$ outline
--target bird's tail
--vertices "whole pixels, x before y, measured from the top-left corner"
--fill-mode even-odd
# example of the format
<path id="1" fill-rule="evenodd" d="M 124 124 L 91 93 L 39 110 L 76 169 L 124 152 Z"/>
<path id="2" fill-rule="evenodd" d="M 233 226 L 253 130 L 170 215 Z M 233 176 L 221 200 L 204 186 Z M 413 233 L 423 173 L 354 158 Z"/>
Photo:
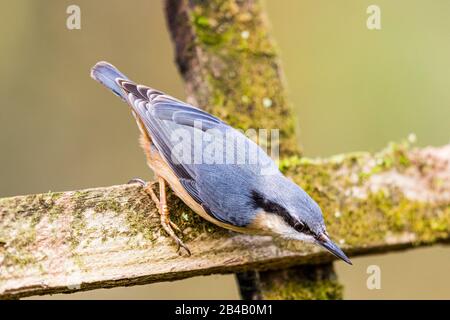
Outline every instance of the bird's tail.
<path id="1" fill-rule="evenodd" d="M 91 70 L 91 77 L 95 80 L 102 84 L 109 89 L 115 94 L 125 101 L 126 101 L 126 94 L 121 87 L 118 82 L 120 80 L 129 80 L 125 75 L 120 72 L 117 68 L 105 61 L 101 61 L 96 64 Z"/>

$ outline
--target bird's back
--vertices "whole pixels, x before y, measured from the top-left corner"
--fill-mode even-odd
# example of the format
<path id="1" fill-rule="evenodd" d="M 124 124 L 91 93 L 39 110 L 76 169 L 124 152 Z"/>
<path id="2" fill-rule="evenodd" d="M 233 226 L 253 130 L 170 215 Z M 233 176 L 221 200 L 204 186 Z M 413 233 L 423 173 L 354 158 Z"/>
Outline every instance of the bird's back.
<path id="1" fill-rule="evenodd" d="M 95 66 L 92 73 L 94 78 L 111 89 L 117 94 L 119 88 L 119 94 L 131 107 L 138 121 L 148 135 L 153 145 L 170 168 L 186 191 L 207 213 L 223 223 L 240 227 L 250 223 L 254 213 L 248 210 L 249 206 L 251 191 L 258 188 L 264 180 L 264 176 L 272 174 L 280 175 L 277 166 L 262 149 L 240 132 L 229 126 L 219 119 L 200 109 L 194 107 L 154 89 L 134 83 L 124 76 L 112 65 L 102 62 Z"/>

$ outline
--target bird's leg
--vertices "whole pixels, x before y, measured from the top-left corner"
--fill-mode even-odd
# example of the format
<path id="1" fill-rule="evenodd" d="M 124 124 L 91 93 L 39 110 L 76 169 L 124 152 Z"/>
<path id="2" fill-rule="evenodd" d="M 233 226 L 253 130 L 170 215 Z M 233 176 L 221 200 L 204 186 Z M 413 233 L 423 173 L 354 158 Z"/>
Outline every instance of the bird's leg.
<path id="1" fill-rule="evenodd" d="M 170 220 L 169 215 L 169 211 L 167 205 L 166 198 L 165 181 L 162 177 L 158 177 L 160 192 L 159 207 L 161 219 L 161 224 L 165 230 L 173 240 L 177 243 L 178 247 L 177 252 L 182 248 L 186 251 L 190 257 L 191 253 L 189 249 L 176 235 L 172 229 L 173 228 L 180 231 L 179 227 Z M 153 190 L 150 191 L 154 194 Z"/>
<path id="2" fill-rule="evenodd" d="M 149 194 L 152 199 L 153 202 L 155 203 L 159 211 L 160 203 L 160 202 L 153 190 L 153 186 L 156 182 L 157 181 L 147 182 L 140 178 L 134 178 L 130 180 L 129 179 L 128 184 L 132 184 L 135 183 L 139 184 L 143 187 L 145 192 Z M 176 230 L 180 232 L 181 232 L 180 228 L 174 223 L 169 219 L 170 226 Z"/>
<path id="3" fill-rule="evenodd" d="M 169 235 L 177 244 L 177 253 L 182 247 L 187 253 L 189 257 L 191 254 L 189 248 L 179 239 L 173 230 L 174 229 L 181 232 L 180 228 L 174 223 L 170 220 L 169 216 L 169 212 L 166 199 L 165 181 L 162 177 L 158 177 L 159 186 L 160 190 L 160 195 L 159 200 L 153 189 L 153 185 L 157 182 L 148 183 L 138 178 L 133 179 L 128 182 L 131 183 L 137 183 L 142 185 L 145 192 L 149 194 L 152 200 L 158 208 L 160 215 L 161 220 L 161 224 L 164 229 Z"/>

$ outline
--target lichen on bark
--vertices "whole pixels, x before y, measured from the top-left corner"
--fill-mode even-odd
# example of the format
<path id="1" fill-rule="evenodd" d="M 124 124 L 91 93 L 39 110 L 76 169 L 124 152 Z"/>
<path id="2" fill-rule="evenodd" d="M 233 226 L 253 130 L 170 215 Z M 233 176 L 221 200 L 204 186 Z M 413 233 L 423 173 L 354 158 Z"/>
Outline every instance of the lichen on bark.
<path id="1" fill-rule="evenodd" d="M 306 265 L 289 268 L 276 273 L 270 271 L 260 272 L 261 286 L 261 298 L 269 300 L 340 300 L 343 296 L 343 286 L 338 282 L 337 277 L 333 269 L 331 264 L 319 264 L 315 265 Z"/>
<path id="2" fill-rule="evenodd" d="M 344 155 L 325 160 L 310 160 L 294 156 L 281 161 L 281 169 L 315 199 L 322 209 L 328 230 L 341 244 L 362 246 L 376 242 L 388 242 L 391 235 L 396 232 L 401 232 L 417 244 L 448 237 L 450 233 L 450 212 L 448 188 L 448 178 L 443 171 L 436 172 L 437 167 L 448 166 L 446 158 L 435 159 L 434 168 L 427 164 L 429 157 L 424 156 L 418 157 L 418 151 L 405 141 L 401 143 L 392 143 L 385 149 L 375 154 L 359 153 Z"/>
<path id="3" fill-rule="evenodd" d="M 104 287 L 180 279 L 188 276 L 290 267 L 294 264 L 329 262 L 332 256 L 314 247 L 298 244 L 292 247 L 287 243 L 259 237 L 236 234 L 215 226 L 199 217 L 170 191 L 169 198 L 171 217 L 183 231 L 183 239 L 194 254 L 188 258 L 178 256 L 175 245 L 160 227 L 159 216 L 155 205 L 141 187 L 136 184 L 68 192 L 14 197 L 0 199 L 0 297 L 15 297 L 39 293 L 66 292 Z M 448 242 L 450 237 L 450 147 L 416 149 L 404 144 L 394 144 L 377 154 L 359 153 L 332 157 L 327 159 L 309 159 L 292 156 L 281 161 L 281 169 L 305 189 L 321 204 L 331 237 L 351 255 L 373 252 L 383 252 L 419 245 Z M 300 282 L 301 287 L 287 281 L 283 291 L 286 297 L 339 297 L 341 289 L 335 280 L 323 278 L 316 287 L 310 282 Z M 280 295 L 266 290 L 266 296 L 273 298 Z"/>
<path id="4" fill-rule="evenodd" d="M 250 129 L 278 129 L 280 136 L 279 142 L 281 154 L 288 155 L 299 151 L 298 143 L 295 134 L 295 117 L 287 100 L 282 72 L 276 48 L 268 31 L 267 23 L 262 11 L 259 1 L 241 1 L 228 0 L 224 1 L 167 1 L 167 12 L 178 12 L 177 17 L 167 16 L 171 32 L 175 43 L 178 66 L 185 80 L 189 98 L 194 103 L 239 129 L 245 130 Z M 270 149 L 271 142 L 267 144 Z"/>

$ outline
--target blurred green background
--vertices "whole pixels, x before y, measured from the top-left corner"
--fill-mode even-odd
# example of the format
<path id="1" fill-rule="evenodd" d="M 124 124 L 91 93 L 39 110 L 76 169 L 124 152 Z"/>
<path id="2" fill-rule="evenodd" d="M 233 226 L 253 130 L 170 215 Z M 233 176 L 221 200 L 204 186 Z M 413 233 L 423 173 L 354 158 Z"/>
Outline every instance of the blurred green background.
<path id="1" fill-rule="evenodd" d="M 51 0 L 1 0 L 0 25 L 0 182 L 0 196 L 67 190 L 124 183 L 132 177 L 152 177 L 137 142 L 138 130 L 126 106 L 89 78 L 89 68 L 99 60 L 110 61 L 134 79 L 165 91 L 180 98 L 184 98 L 183 84 L 174 64 L 173 49 L 164 19 L 162 0 L 79 0 L 75 1 Z M 391 140 L 400 140 L 412 132 L 417 133 L 419 145 L 441 145 L 449 142 L 450 106 L 450 0 L 421 1 L 417 0 L 377 1 L 382 13 L 382 31 L 371 31 L 366 28 L 366 9 L 373 1 L 357 0 L 334 1 L 328 0 L 266 0 L 265 5 L 281 54 L 291 99 L 298 115 L 299 138 L 306 154 L 310 156 L 323 156 L 357 150 L 375 151 L 383 147 Z M 338 275 L 345 287 L 345 298 L 450 298 L 450 248 L 434 247 L 399 253 L 356 258 L 352 267 L 336 262 Z M 239 298 L 233 275 L 195 278 L 182 281 L 127 288 L 120 288 L 54 296 L 60 298 Z M 366 287 L 366 267 L 372 264 L 380 265 L 382 272 L 382 289 L 369 291 Z M 74 3 L 81 7 L 81 30 L 66 30 L 66 7 Z"/>

